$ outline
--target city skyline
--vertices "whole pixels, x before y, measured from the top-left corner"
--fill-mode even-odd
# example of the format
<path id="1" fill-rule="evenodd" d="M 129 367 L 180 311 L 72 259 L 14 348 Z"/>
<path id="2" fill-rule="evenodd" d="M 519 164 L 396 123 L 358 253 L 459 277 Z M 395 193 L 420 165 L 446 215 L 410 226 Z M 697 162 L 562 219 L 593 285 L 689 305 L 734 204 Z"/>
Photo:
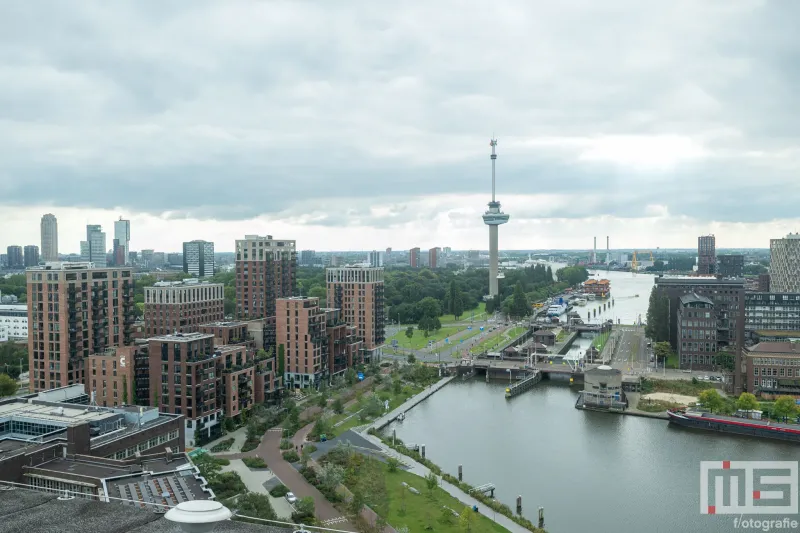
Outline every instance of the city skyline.
<path id="1" fill-rule="evenodd" d="M 2 14 L 7 24 L 0 47 L 16 61 L 0 88 L 0 97 L 14 113 L 0 126 L 4 225 L 15 230 L 0 234 L 0 246 L 40 244 L 38 221 L 45 212 L 58 217 L 60 252 L 77 252 L 85 224 L 100 224 L 110 236 L 119 215 L 132 222 L 131 249 L 179 250 L 183 241 L 205 238 L 225 252 L 244 233 L 270 234 L 296 240 L 300 249 L 428 248 L 446 243 L 456 249 L 483 248 L 487 231 L 480 220 L 486 201 L 485 139 L 494 131 L 502 143 L 502 203 L 514 222 L 503 228 L 502 249 L 591 248 L 593 235 L 612 235 L 612 247 L 691 247 L 698 235 L 716 234 L 720 247 L 769 247 L 769 240 L 800 229 L 792 201 L 800 187 L 793 178 L 799 166 L 792 71 L 783 64 L 797 47 L 790 14 L 799 7 L 750 2 L 645 4 L 628 0 L 569 5 L 516 0 L 490 11 L 451 3 L 412 2 L 397 6 L 262 5 L 242 2 L 200 3 L 163 10 L 139 4 L 97 10 L 88 4 L 32 3 Z M 333 30 L 328 21 L 340 19 L 348 31 Z M 62 31 L 64 27 L 82 27 L 81 35 Z"/>

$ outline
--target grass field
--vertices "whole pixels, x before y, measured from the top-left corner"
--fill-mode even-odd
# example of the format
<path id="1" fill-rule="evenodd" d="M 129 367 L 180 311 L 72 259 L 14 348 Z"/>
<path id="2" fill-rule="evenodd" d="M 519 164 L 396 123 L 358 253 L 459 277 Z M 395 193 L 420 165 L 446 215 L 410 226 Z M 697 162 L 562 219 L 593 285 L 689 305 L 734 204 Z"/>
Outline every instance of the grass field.
<path id="1" fill-rule="evenodd" d="M 346 419 L 345 423 L 333 428 L 332 432 L 334 436 L 339 436 L 348 430 L 368 422 L 362 420 L 356 413 L 361 409 L 358 403 L 347 408 L 341 415 L 336 415 L 331 419 L 331 423 L 334 424 Z M 389 400 L 390 410 L 394 409 L 406 401 L 414 395 L 422 391 L 422 388 L 411 385 L 404 385 L 400 394 L 395 394 L 391 391 L 379 390 L 377 394 L 381 401 Z M 364 398 L 369 396 L 365 393 Z M 355 414 L 352 418 L 347 417 Z"/>
<path id="2" fill-rule="evenodd" d="M 440 317 L 440 322 L 444 325 L 458 321 L 461 322 L 472 320 L 474 312 L 474 320 L 484 320 L 486 317 L 485 306 L 485 302 L 481 302 L 476 309 L 466 311 L 457 319 L 452 315 L 444 315 Z"/>
<path id="3" fill-rule="evenodd" d="M 423 332 L 419 330 L 415 327 L 413 333 L 415 334 L 409 339 L 406 335 L 406 329 L 402 330 L 387 340 L 387 344 L 391 345 L 393 340 L 397 340 L 399 347 L 419 350 L 426 347 L 429 341 L 437 342 L 456 333 L 460 330 L 466 329 L 465 327 L 447 326 L 443 326 L 440 330 L 433 332 L 426 338 Z"/>
<path id="4" fill-rule="evenodd" d="M 390 501 L 388 523 L 397 529 L 406 525 L 411 532 L 424 531 L 430 529 L 440 533 L 453 533 L 466 531 L 459 525 L 459 518 L 451 515 L 446 523 L 442 518 L 444 515 L 442 507 L 445 506 L 460 513 L 464 510 L 465 505 L 440 488 L 436 486 L 431 497 L 423 478 L 402 470 L 386 473 L 386 483 Z M 509 533 L 506 529 L 492 521 L 487 517 L 477 513 L 469 531 L 473 533 Z M 414 494 L 401 484 L 404 482 L 420 491 L 421 494 Z M 405 502 L 405 511 L 402 510 Z"/>
<path id="5" fill-rule="evenodd" d="M 469 353 L 476 354 L 491 351 L 496 348 L 515 338 L 525 332 L 526 327 L 522 326 L 517 326 L 500 333 L 496 333 L 492 336 L 486 339 L 471 349 Z"/>
<path id="6" fill-rule="evenodd" d="M 601 352 L 602 352 L 603 348 L 608 340 L 609 336 L 610 336 L 610 332 L 605 332 L 607 333 L 602 333 L 593 339 L 593 346 Z"/>

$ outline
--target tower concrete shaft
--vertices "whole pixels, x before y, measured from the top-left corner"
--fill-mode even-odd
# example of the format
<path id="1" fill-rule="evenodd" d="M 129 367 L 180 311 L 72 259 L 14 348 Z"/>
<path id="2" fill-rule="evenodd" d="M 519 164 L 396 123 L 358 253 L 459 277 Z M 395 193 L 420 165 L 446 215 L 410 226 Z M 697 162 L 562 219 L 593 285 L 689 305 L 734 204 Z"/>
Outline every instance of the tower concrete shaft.
<path id="1" fill-rule="evenodd" d="M 498 278 L 499 268 L 498 229 L 498 225 L 489 225 L 489 232 L 489 295 L 493 297 L 499 294 L 499 287 Z"/>
<path id="2" fill-rule="evenodd" d="M 498 226 L 507 223 L 511 216 L 502 212 L 500 202 L 496 201 L 495 194 L 495 165 L 497 157 L 496 151 L 497 139 L 493 139 L 489 142 L 492 149 L 491 157 L 492 165 L 492 200 L 488 205 L 489 209 L 484 214 L 482 218 L 485 224 L 489 226 L 490 234 L 489 252 L 490 254 L 489 263 L 489 297 L 495 297 L 499 294 L 498 279 L 499 269 Z"/>

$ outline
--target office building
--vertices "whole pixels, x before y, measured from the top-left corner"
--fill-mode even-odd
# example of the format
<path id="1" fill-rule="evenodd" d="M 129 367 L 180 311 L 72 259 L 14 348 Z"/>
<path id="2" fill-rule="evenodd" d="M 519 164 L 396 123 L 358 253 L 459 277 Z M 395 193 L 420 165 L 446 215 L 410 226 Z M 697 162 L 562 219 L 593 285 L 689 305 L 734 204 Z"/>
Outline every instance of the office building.
<path id="1" fill-rule="evenodd" d="M 129 255 L 130 247 L 130 220 L 125 220 L 121 218 L 114 223 L 114 237 L 118 242 L 119 245 L 122 249 L 123 263 L 117 263 L 117 266 L 123 266 L 130 263 Z"/>
<path id="2" fill-rule="evenodd" d="M 243 411 L 248 411 L 257 403 L 263 403 L 263 388 L 261 397 L 256 395 L 255 383 L 257 374 L 263 383 L 263 361 L 257 361 L 254 354 L 244 344 L 236 345 L 214 346 L 214 334 L 196 333 L 155 336 L 148 340 L 150 397 L 151 405 L 156 406 L 163 412 L 183 415 L 185 419 L 185 442 L 188 447 L 213 438 L 221 433 L 220 421 L 224 418 L 240 417 Z"/>
<path id="3" fill-rule="evenodd" d="M 141 251 L 141 260 L 140 262 L 142 267 L 148 268 L 150 267 L 153 259 L 154 253 L 155 253 L 153 249 L 145 249 Z"/>
<path id="4" fill-rule="evenodd" d="M 782 395 L 788 395 L 800 399 L 800 343 L 794 342 L 761 342 L 746 350 L 748 390 L 766 400 L 773 400 Z"/>
<path id="5" fill-rule="evenodd" d="M 698 237 L 698 251 L 697 270 L 698 274 L 705 275 L 714 274 L 716 265 L 715 235 L 712 235 Z"/>
<path id="6" fill-rule="evenodd" d="M 435 269 L 439 266 L 438 264 L 439 254 L 439 250 L 438 246 L 433 248 L 429 249 L 428 256 L 428 265 L 430 269 Z"/>
<path id="7" fill-rule="evenodd" d="M 28 245 L 24 247 L 23 258 L 24 265 L 26 268 L 38 265 L 40 260 L 39 247 L 35 245 Z"/>
<path id="8" fill-rule="evenodd" d="M 196 277 L 201 278 L 214 276 L 215 268 L 214 243 L 202 240 L 194 240 L 192 241 L 183 243 L 183 271 Z"/>
<path id="9" fill-rule="evenodd" d="M 693 293 L 680 296 L 677 316 L 678 338 L 678 354 L 681 367 L 687 367 L 691 369 L 713 369 L 717 350 L 716 336 L 717 332 L 717 319 L 714 310 L 714 304 L 709 298 Z"/>
<path id="10" fill-rule="evenodd" d="M 421 267 L 420 248 L 416 247 L 409 250 L 409 263 L 412 268 L 417 268 Z"/>
<path id="11" fill-rule="evenodd" d="M 777 293 L 800 293 L 800 233 L 790 233 L 784 239 L 771 239 L 770 244 L 771 261 L 770 268 L 770 290 Z"/>
<path id="12" fill-rule="evenodd" d="M 326 273 L 327 283 L 327 307 L 341 310 L 344 321 L 355 328 L 357 336 L 363 339 L 364 345 L 363 357 L 367 362 L 380 357 L 380 347 L 385 343 L 385 309 L 384 286 L 384 269 L 368 267 L 342 267 L 328 269 Z"/>
<path id="13" fill-rule="evenodd" d="M 772 341 L 789 341 L 800 340 L 800 294 L 792 293 L 747 292 L 745 296 L 745 330 L 748 337 L 755 342 Z"/>
<path id="14" fill-rule="evenodd" d="M 24 259 L 23 250 L 21 246 L 16 245 L 12 245 L 7 247 L 7 262 L 6 262 L 8 269 L 20 269 L 24 268 Z"/>
<path id="15" fill-rule="evenodd" d="M 251 319 L 273 317 L 276 312 L 276 299 L 294 296 L 296 289 L 296 271 L 297 267 L 296 244 L 294 240 L 283 240 L 275 239 L 271 236 L 246 235 L 244 239 L 236 240 L 236 261 L 235 259 L 237 318 L 242 319 Z"/>
<path id="16" fill-rule="evenodd" d="M 0 341 L 17 340 L 28 339 L 28 309 L 26 304 L 0 304 Z"/>
<path id="17" fill-rule="evenodd" d="M 736 254 L 728 254 L 726 255 L 719 255 L 716 259 L 716 273 L 724 277 L 728 277 L 739 278 L 744 276 L 744 256 Z"/>
<path id="18" fill-rule="evenodd" d="M 181 281 L 166 281 L 156 282 L 154 286 L 144 288 L 144 314 L 145 334 L 149 336 L 194 332 L 200 324 L 224 320 L 224 285 L 220 283 L 211 283 L 194 279 L 188 279 Z"/>
<path id="19" fill-rule="evenodd" d="M 28 347 L 31 391 L 41 391 L 85 382 L 86 374 L 85 359 L 91 354 L 104 352 L 107 347 L 133 344 L 132 327 L 135 317 L 132 272 L 124 268 L 97 268 L 91 263 L 60 263 L 56 262 L 30 268 L 26 271 L 28 312 Z"/>
<path id="20" fill-rule="evenodd" d="M 383 253 L 374 250 L 368 253 L 368 260 L 369 266 L 374 267 L 384 267 L 384 258 Z"/>
<path id="21" fill-rule="evenodd" d="M 276 339 L 279 349 L 279 358 L 282 350 L 285 363 L 284 372 L 284 382 L 289 389 L 317 388 L 320 382 L 328 376 L 328 341 L 326 327 L 326 313 L 319 308 L 319 298 L 301 297 L 277 299 L 276 328 Z"/>
<path id="22" fill-rule="evenodd" d="M 663 293 L 669 298 L 669 341 L 674 350 L 678 351 L 681 341 L 678 314 L 680 307 L 680 298 L 685 295 L 695 295 L 705 297 L 711 300 L 716 321 L 716 352 L 725 351 L 734 353 L 737 362 L 734 373 L 734 391 L 738 394 L 744 384 L 743 380 L 744 362 L 741 357 L 744 340 L 745 311 L 744 306 L 745 298 L 744 279 L 733 278 L 686 276 L 659 276 L 655 278 L 655 288 Z M 712 355 L 708 368 L 718 367 L 718 361 Z M 680 363 L 681 369 L 689 369 L 689 364 Z"/>
<path id="23" fill-rule="evenodd" d="M 300 264 L 303 266 L 314 266 L 316 259 L 316 255 L 314 250 L 302 250 L 300 254 Z"/>
<path id="24" fill-rule="evenodd" d="M 41 257 L 43 261 L 48 262 L 58 261 L 58 230 L 56 217 L 52 214 L 46 214 L 42 216 L 40 225 L 41 237 Z"/>
<path id="25" fill-rule="evenodd" d="M 102 268 L 107 266 L 106 234 L 102 230 L 101 225 L 87 225 L 87 237 L 86 241 L 81 241 L 81 261 L 94 263 L 94 267 Z"/>

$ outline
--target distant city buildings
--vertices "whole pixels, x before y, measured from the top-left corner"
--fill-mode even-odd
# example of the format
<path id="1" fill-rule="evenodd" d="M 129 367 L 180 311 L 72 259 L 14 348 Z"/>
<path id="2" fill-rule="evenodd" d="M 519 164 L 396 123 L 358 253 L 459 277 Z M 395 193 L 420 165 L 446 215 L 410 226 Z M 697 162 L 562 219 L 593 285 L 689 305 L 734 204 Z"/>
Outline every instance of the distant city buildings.
<path id="1" fill-rule="evenodd" d="M 201 324 L 224 320 L 224 284 L 203 282 L 194 279 L 188 279 L 181 281 L 161 281 L 150 287 L 144 287 L 144 313 L 145 335 L 149 336 L 195 332 Z"/>
<path id="2" fill-rule="evenodd" d="M 697 270 L 698 274 L 704 275 L 715 274 L 716 259 L 715 235 L 712 235 L 698 237 L 698 257 Z"/>
<path id="3" fill-rule="evenodd" d="M 296 275 L 297 261 L 295 241 L 275 239 L 271 236 L 246 235 L 244 239 L 236 240 L 236 258 L 235 262 L 237 315 L 239 319 L 249 319 L 274 317 L 276 312 L 276 299 L 294 296 L 296 288 Z"/>
<path id="4" fill-rule="evenodd" d="M 11 340 L 23 340 L 28 338 L 28 313 L 27 304 L 0 304 L 0 342 Z"/>
<path id="5" fill-rule="evenodd" d="M 380 347 L 385 343 L 385 317 L 384 268 L 360 267 L 340 267 L 326 270 L 327 286 L 327 307 L 340 309 L 344 321 L 355 328 L 357 336 L 364 340 L 364 361 L 370 361 L 374 356 L 380 356 Z"/>
<path id="6" fill-rule="evenodd" d="M 133 280 L 131 270 L 122 268 L 98 268 L 90 263 L 49 263 L 43 266 L 32 267 L 26 271 L 28 312 L 28 348 L 31 391 L 40 391 L 86 382 L 86 359 L 92 354 L 103 352 L 109 347 L 133 344 L 131 327 L 134 321 Z"/>
<path id="7" fill-rule="evenodd" d="M 726 255 L 721 255 L 717 256 L 716 267 L 716 273 L 725 277 L 742 277 L 744 274 L 744 255 L 728 254 Z"/>
<path id="8" fill-rule="evenodd" d="M 58 261 L 58 229 L 56 216 L 48 213 L 42 216 L 40 225 L 41 239 L 41 252 L 42 260 L 46 262 L 51 262 Z"/>
<path id="9" fill-rule="evenodd" d="M 40 260 L 39 247 L 35 245 L 28 245 L 24 247 L 23 258 L 24 265 L 26 268 L 38 265 Z"/>
<path id="10" fill-rule="evenodd" d="M 194 240 L 192 241 L 183 243 L 183 270 L 184 272 L 200 278 L 210 277 L 214 275 L 215 269 L 215 262 L 214 243 L 202 240 Z"/>
<path id="11" fill-rule="evenodd" d="M 12 245 L 7 247 L 7 267 L 10 269 L 20 269 L 24 268 L 24 259 L 23 250 L 21 246 L 16 245 Z"/>
<path id="12" fill-rule="evenodd" d="M 790 233 L 784 238 L 770 240 L 770 248 L 771 261 L 770 266 L 770 291 L 777 293 L 800 293 L 800 233 Z"/>
<path id="13" fill-rule="evenodd" d="M 114 239 L 118 241 L 118 246 L 122 247 L 122 262 L 116 262 L 117 266 L 123 266 L 130 263 L 129 255 L 130 249 L 130 221 L 121 218 L 114 223 Z M 118 254 L 115 247 L 114 253 L 116 258 Z"/>
<path id="14" fill-rule="evenodd" d="M 434 269 L 438 268 L 439 253 L 440 249 L 437 246 L 428 250 L 428 266 L 430 269 Z"/>
<path id="15" fill-rule="evenodd" d="M 302 250 L 300 254 L 300 260 L 299 262 L 301 266 L 313 266 L 316 262 L 316 254 L 314 250 Z"/>
<path id="16" fill-rule="evenodd" d="M 81 241 L 80 245 L 81 249 L 81 261 L 94 263 L 95 267 L 103 267 L 107 266 L 106 245 L 106 235 L 102 230 L 101 225 L 87 225 L 86 229 L 87 233 L 86 241 Z"/>
<path id="17" fill-rule="evenodd" d="M 415 247 L 410 250 L 409 255 L 409 263 L 412 268 L 421 268 L 420 247 Z"/>
<path id="18" fill-rule="evenodd" d="M 368 253 L 368 262 L 369 266 L 374 267 L 384 267 L 384 257 L 383 253 L 374 250 Z"/>

